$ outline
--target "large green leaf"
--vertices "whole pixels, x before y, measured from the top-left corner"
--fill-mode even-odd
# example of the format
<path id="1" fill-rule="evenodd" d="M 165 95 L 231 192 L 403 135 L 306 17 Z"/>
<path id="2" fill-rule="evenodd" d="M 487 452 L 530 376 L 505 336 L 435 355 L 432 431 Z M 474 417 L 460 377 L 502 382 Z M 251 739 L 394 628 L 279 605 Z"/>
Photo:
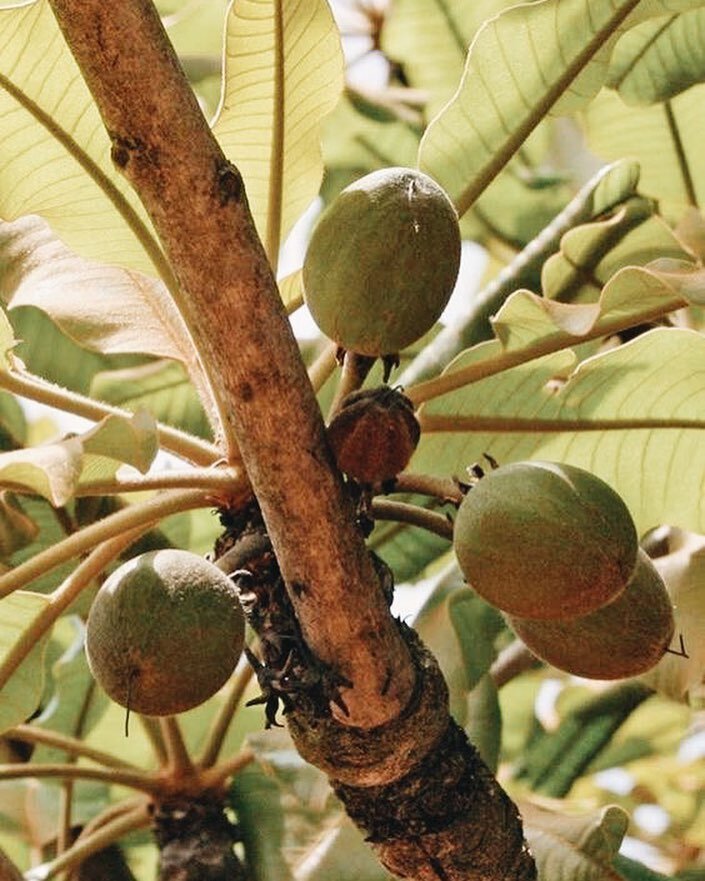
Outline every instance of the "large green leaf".
<path id="1" fill-rule="evenodd" d="M 0 291 L 10 307 L 34 306 L 46 312 L 66 335 L 81 346 L 104 353 L 140 353 L 172 358 L 189 363 L 195 360 L 190 336 L 172 300 L 161 282 L 133 271 L 88 260 L 75 254 L 53 235 L 48 225 L 36 217 L 24 217 L 13 223 L 0 223 Z"/>
<path id="2" fill-rule="evenodd" d="M 503 168 L 547 113 L 572 113 L 590 100 L 603 84 L 611 51 L 624 29 L 652 16 L 702 5 L 688 0 L 546 0 L 513 7 L 483 25 L 472 45 L 458 92 L 427 129 L 420 146 L 419 165 L 447 189 L 462 215 Z"/>
<path id="3" fill-rule="evenodd" d="M 48 0 L 39 1 L 0 10 L 0 117 L 3 121 L 0 167 L 0 216 L 9 221 L 26 214 L 38 214 L 46 218 L 61 238 L 74 250 L 89 258 L 154 273 L 154 268 L 137 236 L 150 236 L 148 220 L 135 194 L 113 167 L 110 157 L 110 142 L 95 105 L 53 17 Z"/>
<path id="4" fill-rule="evenodd" d="M 501 463 L 534 458 L 566 462 L 591 470 L 612 485 L 627 501 L 640 533 L 664 521 L 697 531 L 705 531 L 705 503 L 698 487 L 705 470 L 705 448 L 703 442 L 705 395 L 701 368 L 705 358 L 705 339 L 696 332 L 676 329 L 655 329 L 614 350 L 587 359 L 575 369 L 572 353 L 564 351 L 512 369 L 430 402 L 422 410 L 423 439 L 411 464 L 414 470 L 439 474 L 458 474 L 488 451 Z M 455 366 L 479 356 L 485 345 L 458 357 Z"/>
<path id="5" fill-rule="evenodd" d="M 41 698 L 44 682 L 44 670 L 43 659 L 49 635 L 45 633 L 11 675 L 0 693 L 0 732 L 26 720 L 35 711 Z M 11 652 L 25 635 L 36 619 L 44 613 L 49 601 L 42 595 L 25 591 L 18 591 L 0 601 L 0 674 L 4 671 Z"/>
<path id="6" fill-rule="evenodd" d="M 294 224 L 317 195 L 323 173 L 320 143 L 320 128 L 323 117 L 334 108 L 342 90 L 343 60 L 338 33 L 328 4 L 321 0 L 234 0 L 229 12 L 226 26 L 224 94 L 214 131 L 226 154 L 242 172 L 256 226 L 272 263 L 276 266 L 280 245 Z"/>
<path id="7" fill-rule="evenodd" d="M 640 188 L 643 193 L 657 199 L 670 210 L 677 209 L 680 215 L 685 205 L 702 205 L 705 198 L 705 156 L 701 148 L 705 135 L 705 119 L 701 111 L 705 97 L 705 85 L 697 85 L 663 103 L 648 107 L 628 107 L 614 91 L 604 90 L 587 109 L 584 116 L 589 144 L 596 154 L 606 159 L 630 156 L 638 160 L 642 171 Z"/>
<path id="8" fill-rule="evenodd" d="M 669 99 L 693 85 L 705 81 L 705 10 L 695 9 L 678 15 L 663 16 L 643 23 L 629 30 L 617 44 L 611 62 L 606 84 L 617 91 L 628 104 L 648 104 Z"/>

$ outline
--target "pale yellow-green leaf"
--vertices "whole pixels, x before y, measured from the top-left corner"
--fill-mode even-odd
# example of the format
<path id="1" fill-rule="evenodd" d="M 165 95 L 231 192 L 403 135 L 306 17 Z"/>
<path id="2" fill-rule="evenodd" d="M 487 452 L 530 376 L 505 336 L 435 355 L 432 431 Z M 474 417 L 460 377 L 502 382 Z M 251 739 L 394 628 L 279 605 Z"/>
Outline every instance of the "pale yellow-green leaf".
<path id="1" fill-rule="evenodd" d="M 296 270 L 278 281 L 278 285 L 281 297 L 286 310 L 290 314 L 303 304 L 303 282 L 301 270 Z"/>
<path id="2" fill-rule="evenodd" d="M 650 201 L 639 197 L 632 197 L 610 217 L 573 228 L 562 237 L 559 250 L 546 261 L 542 268 L 542 290 L 545 296 L 567 302 L 584 302 L 598 299 L 603 287 L 618 270 L 631 265 L 645 265 L 656 259 L 670 259 L 684 261 L 692 258 L 662 219 L 655 215 Z"/>
<path id="3" fill-rule="evenodd" d="M 5 313 L 4 309 L 0 309 L 0 372 L 9 372 L 17 365 L 17 359 L 12 353 L 13 348 L 17 345 L 17 341 L 14 336 L 14 331 Z"/>
<path id="4" fill-rule="evenodd" d="M 615 349 L 587 359 L 576 367 L 571 351 L 563 351 L 508 370 L 431 401 L 421 409 L 422 440 L 411 463 L 412 470 L 442 475 L 464 475 L 465 468 L 489 453 L 501 464 L 519 460 L 538 459 L 565 462 L 591 470 L 612 485 L 624 498 L 641 533 L 658 524 L 669 523 L 696 531 L 705 531 L 705 501 L 699 488 L 705 476 L 705 370 L 705 339 L 694 331 L 658 328 Z M 485 345 L 459 356 L 449 370 L 483 356 Z"/>
<path id="5" fill-rule="evenodd" d="M 322 120 L 339 99 L 343 82 L 343 63 L 339 37 L 329 6 L 324 0 L 235 0 L 230 8 L 226 26 L 224 92 L 214 131 L 226 154 L 242 172 L 256 225 L 272 263 L 276 266 L 280 245 L 294 224 L 317 195 L 323 174 L 320 140 Z"/>
<path id="6" fill-rule="evenodd" d="M 641 193 L 659 199 L 660 207 L 680 215 L 686 205 L 702 205 L 705 199 L 705 151 L 701 150 L 705 139 L 705 115 L 701 112 L 705 98 L 705 85 L 697 85 L 663 103 L 648 107 L 629 107 L 612 90 L 603 90 L 595 101 L 587 108 L 584 117 L 589 144 L 597 155 L 607 160 L 629 157 L 638 161 L 641 167 Z"/>
<path id="7" fill-rule="evenodd" d="M 694 7 L 692 0 L 545 0 L 513 7 L 486 23 L 479 31 L 469 51 L 463 76 L 456 94 L 428 127 L 419 149 L 419 166 L 440 182 L 451 195 L 460 213 L 464 214 L 514 154 L 547 113 L 569 113 L 585 105 L 603 85 L 613 45 L 626 28 L 657 14 Z"/>
<path id="8" fill-rule="evenodd" d="M 144 353 L 190 362 L 194 360 L 193 349 L 188 332 L 168 293 L 161 282 L 137 272 L 81 258 L 66 247 L 38 217 L 23 217 L 12 223 L 0 223 L 0 291 L 11 307 L 32 305 L 47 313 L 63 332 L 81 346 L 105 353 Z"/>
<path id="9" fill-rule="evenodd" d="M 661 17 L 647 21 L 631 29 L 620 39 L 613 53 L 606 85 L 617 90 L 623 99 L 630 104 L 648 104 L 668 99 L 690 87 L 705 80 L 705 10 L 695 9 L 681 14 Z"/>
<path id="10" fill-rule="evenodd" d="M 100 421 L 94 428 L 80 436 L 85 453 L 107 458 L 133 466 L 143 473 L 148 470 L 158 450 L 158 443 L 155 420 L 147 410 L 140 409 L 131 417 L 109 416 Z"/>
<path id="11" fill-rule="evenodd" d="M 665 582 L 674 605 L 675 633 L 671 645 L 673 652 L 665 655 L 653 669 L 641 677 L 646 684 L 673 700 L 687 701 L 691 690 L 697 692 L 705 681 L 705 641 L 702 636 L 705 625 L 705 537 L 692 533 L 683 533 L 678 544 L 670 553 L 655 559 L 654 563 Z"/>
<path id="12" fill-rule="evenodd" d="M 3 491 L 0 495 L 0 559 L 6 560 L 18 550 L 31 544 L 36 538 L 39 530 L 35 521 L 25 513 L 18 498 L 14 494 Z"/>
<path id="13" fill-rule="evenodd" d="M 538 881 L 622 881 L 622 876 L 611 866 L 627 830 L 629 819 L 625 811 L 616 805 L 582 814 L 570 814 L 560 811 L 523 803 L 521 807 L 527 839 L 536 858 L 538 869 Z"/>
<path id="14" fill-rule="evenodd" d="M 69 246 L 88 258 L 114 263 L 154 274 L 154 267 L 136 236 L 149 236 L 149 225 L 141 205 L 125 180 L 114 170 L 110 157 L 110 142 L 95 105 L 53 17 L 48 0 L 0 9 L 0 216 L 9 221 L 30 213 L 42 215 Z"/>
<path id="15" fill-rule="evenodd" d="M 63 505 L 73 496 L 82 468 L 83 445 L 78 438 L 73 437 L 53 443 L 0 454 L 0 486 L 12 489 L 21 489 L 38 494 L 57 506 Z"/>
<path id="16" fill-rule="evenodd" d="M 0 692 L 0 731 L 4 731 L 11 727 L 27 720 L 36 709 L 41 697 L 44 683 L 44 671 L 43 660 L 48 638 L 48 633 L 36 643 L 22 662 L 12 674 Z M 48 599 L 42 595 L 25 591 L 18 591 L 13 594 L 0 600 L 0 676 L 4 672 L 10 653 L 34 622 L 46 610 Z"/>

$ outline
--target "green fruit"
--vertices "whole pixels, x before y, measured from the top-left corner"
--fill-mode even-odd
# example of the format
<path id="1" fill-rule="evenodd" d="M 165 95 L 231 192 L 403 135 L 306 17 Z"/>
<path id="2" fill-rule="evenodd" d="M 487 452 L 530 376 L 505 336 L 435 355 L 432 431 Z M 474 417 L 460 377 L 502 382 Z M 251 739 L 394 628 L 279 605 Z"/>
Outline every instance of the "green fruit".
<path id="1" fill-rule="evenodd" d="M 215 693 L 230 676 L 242 651 L 244 639 L 244 616 L 233 584 L 223 572 L 202 557 L 185 551 L 168 549 L 145 553 L 123 564 L 108 577 L 94 599 L 87 622 L 86 649 L 89 665 L 95 678 L 112 699 L 135 712 L 153 716 L 174 715 L 198 705 Z"/>
<path id="2" fill-rule="evenodd" d="M 321 331 L 345 349 L 373 357 L 396 353 L 424 335 L 439 318 L 454 288 L 460 261 L 460 236 L 456 210 L 445 192 L 427 175 L 411 168 L 386 168 L 364 176 L 342 191 L 325 212 L 315 229 L 308 247 L 303 269 L 305 299 L 313 318 Z"/>
<path id="3" fill-rule="evenodd" d="M 672 604 L 663 580 L 645 552 L 640 550 L 635 574 L 624 591 L 615 601 L 585 616 L 565 621 L 539 621 L 508 616 L 509 624 L 530 650 L 541 659 L 562 670 L 583 677 L 606 680 L 625 678 L 644 673 L 659 662 L 671 642 L 674 630 L 674 618 Z"/>
<path id="4" fill-rule="evenodd" d="M 468 582 L 489 603 L 511 614 L 527 618 L 564 619 L 588 613 L 613 600 L 623 591 L 635 568 L 638 545 L 636 529 L 626 506 L 620 496 L 598 477 L 578 467 L 547 462 L 530 461 L 505 465 L 485 475 L 467 493 L 459 508 L 454 529 L 454 548 L 460 566 Z"/>

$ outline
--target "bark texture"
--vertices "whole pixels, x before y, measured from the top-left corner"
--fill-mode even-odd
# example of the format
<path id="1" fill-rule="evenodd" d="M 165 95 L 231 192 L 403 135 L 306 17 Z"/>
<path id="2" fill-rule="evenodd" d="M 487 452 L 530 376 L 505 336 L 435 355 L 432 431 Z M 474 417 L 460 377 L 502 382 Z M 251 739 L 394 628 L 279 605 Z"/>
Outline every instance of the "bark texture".
<path id="1" fill-rule="evenodd" d="M 279 621 L 266 632 L 269 663 L 257 670 L 261 681 L 287 709 L 291 731 L 302 754 L 329 772 L 348 808 L 370 832 L 384 861 L 403 877 L 455 879 L 487 849 L 480 872 L 467 871 L 462 877 L 479 881 L 522 881 L 533 876 L 516 811 L 450 722 L 444 683 L 433 659 L 389 612 L 387 591 L 380 588 L 381 574 L 355 523 L 354 509 L 328 447 L 322 418 L 262 247 L 254 229 L 240 173 L 225 158 L 209 130 L 150 0 L 49 0 L 98 106 L 113 144 L 113 160 L 134 186 L 149 214 L 180 285 L 179 304 L 220 402 L 227 401 L 225 437 L 234 436 L 261 510 L 270 547 L 257 546 L 251 572 L 237 577 L 253 604 L 251 611 L 263 623 Z M 465 793 L 444 816 L 438 815 L 439 796 L 426 800 L 423 793 L 456 782 Z M 376 798 L 399 815 L 382 823 L 369 802 Z M 260 574 L 266 569 L 277 584 L 261 583 Z M 402 825 L 413 816 L 413 832 L 403 834 Z M 227 454 L 234 459 L 237 451 L 227 442 Z M 393 803 L 402 792 L 406 808 Z M 439 749 L 448 762 L 433 759 Z M 291 661 L 287 647 L 299 651 Z"/>

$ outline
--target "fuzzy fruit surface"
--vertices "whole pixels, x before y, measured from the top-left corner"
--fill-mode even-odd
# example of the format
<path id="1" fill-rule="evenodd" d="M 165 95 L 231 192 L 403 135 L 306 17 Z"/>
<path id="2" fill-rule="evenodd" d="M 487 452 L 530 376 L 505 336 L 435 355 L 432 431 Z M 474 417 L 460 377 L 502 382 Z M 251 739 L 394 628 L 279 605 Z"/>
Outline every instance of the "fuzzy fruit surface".
<path id="1" fill-rule="evenodd" d="M 624 592 L 613 602 L 587 615 L 564 621 L 541 621 L 508 616 L 509 625 L 535 655 L 559 669 L 582 677 L 606 680 L 625 678 L 645 673 L 661 660 L 672 639 L 675 625 L 672 604 L 663 580 L 645 552 L 640 549 L 636 570 Z"/>
<path id="2" fill-rule="evenodd" d="M 374 357 L 398 352 L 425 334 L 439 318 L 453 291 L 460 263 L 460 233 L 455 208 L 443 189 L 424 173 L 408 168 L 386 168 L 366 175 L 343 190 L 325 212 L 314 230 L 306 255 L 303 270 L 305 299 L 315 322 L 324 334 L 347 350 Z"/>
<path id="3" fill-rule="evenodd" d="M 454 549 L 460 566 L 468 582 L 489 603 L 510 614 L 536 619 L 564 619 L 586 614 L 612 601 L 624 590 L 636 566 L 638 543 L 636 528 L 624 501 L 609 485 L 591 473 L 577 467 L 556 463 L 532 461 L 507 464 L 485 475 L 468 491 L 459 508 L 454 527 Z"/>
<path id="4" fill-rule="evenodd" d="M 120 566 L 104 582 L 93 601 L 87 622 L 86 649 L 89 665 L 95 678 L 112 699 L 136 712 L 151 716 L 174 715 L 201 704 L 219 689 L 230 676 L 242 651 L 244 638 L 244 618 L 234 586 L 227 576 L 204 558 L 186 551 L 168 549 L 145 553 Z"/>
<path id="5" fill-rule="evenodd" d="M 328 438 L 340 470 L 359 483 L 369 485 L 391 480 L 406 467 L 419 441 L 420 429 L 411 401 L 396 389 L 383 386 L 373 389 L 355 391 L 344 398 L 340 408 L 328 427 Z"/>

